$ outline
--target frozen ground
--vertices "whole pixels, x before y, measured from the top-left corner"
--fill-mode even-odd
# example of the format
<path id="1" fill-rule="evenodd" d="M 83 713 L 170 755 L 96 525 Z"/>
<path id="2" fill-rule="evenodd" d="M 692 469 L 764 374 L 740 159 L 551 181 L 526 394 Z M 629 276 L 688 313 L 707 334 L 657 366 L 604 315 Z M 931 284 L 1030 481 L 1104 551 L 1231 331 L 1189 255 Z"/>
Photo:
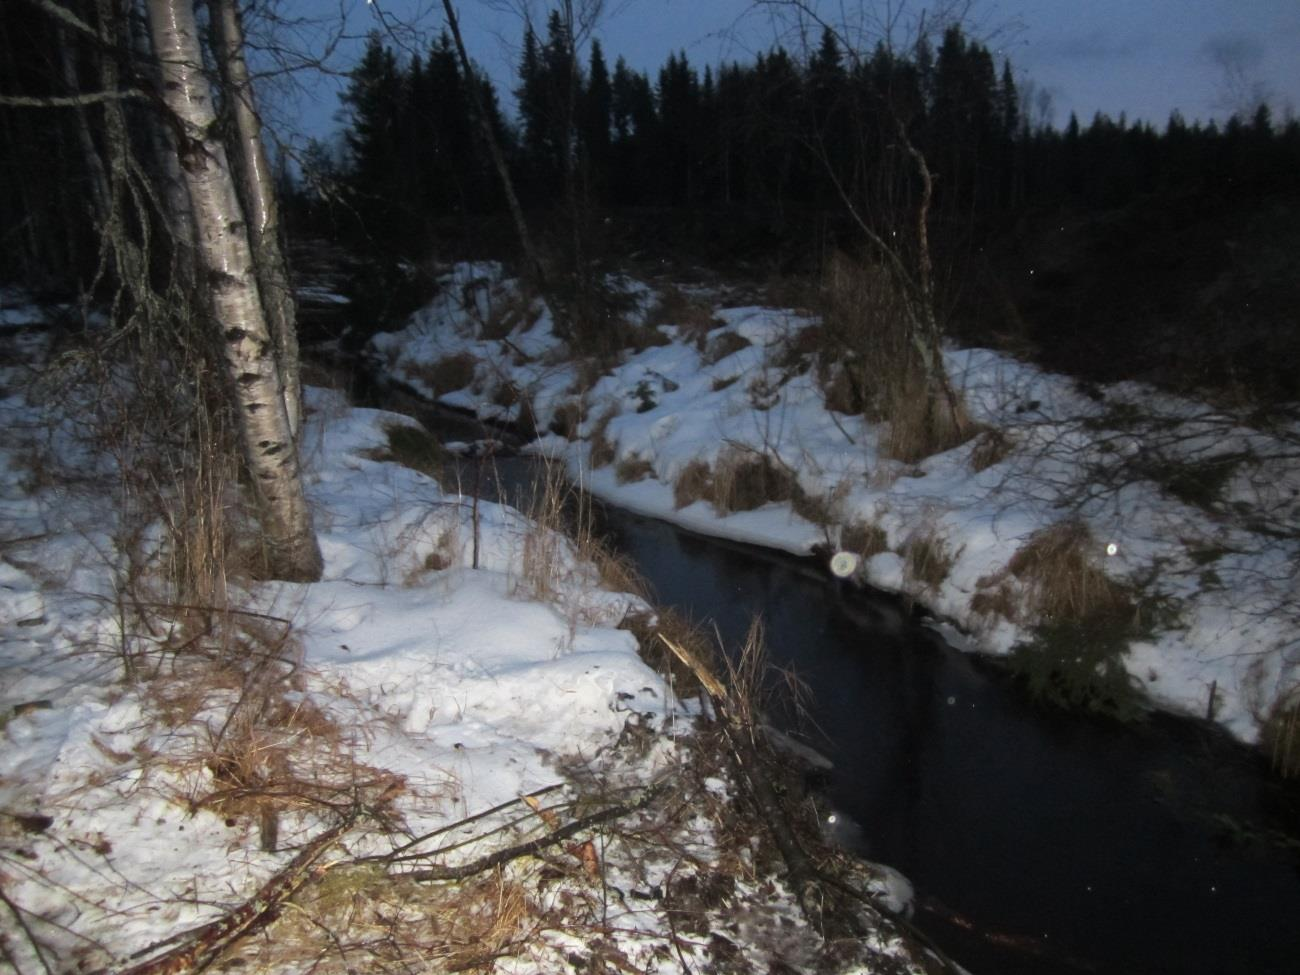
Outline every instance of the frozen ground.
<path id="1" fill-rule="evenodd" d="M 864 557 L 854 573 L 872 585 L 909 594 L 933 610 L 959 645 L 1004 655 L 1052 627 L 1050 581 L 1033 570 L 1052 542 L 1066 542 L 1083 580 L 1111 581 L 1132 611 L 1121 663 L 1134 683 L 1160 708 L 1213 717 L 1243 741 L 1257 741 L 1270 713 L 1300 686 L 1300 603 L 1296 575 L 1300 521 L 1299 428 L 1293 423 L 1262 432 L 1202 403 L 1181 400 L 1134 383 L 1086 387 L 987 349 L 950 349 L 946 369 L 984 433 L 960 447 L 909 464 L 890 458 L 883 449 L 885 426 L 828 410 L 815 367 L 799 354 L 801 333 L 817 322 L 806 313 L 763 307 L 712 307 L 713 323 L 673 322 L 643 329 L 638 345 L 598 376 L 570 362 L 544 308 L 527 302 L 494 264 L 462 265 L 448 271 L 440 295 L 401 331 L 375 336 L 371 348 L 389 374 L 426 395 L 490 418 L 519 419 L 526 408 L 544 432 L 535 449 L 565 457 L 575 477 L 602 499 L 706 533 L 802 553 L 856 547 Z M 756 459 L 797 484 L 802 503 L 775 501 L 742 511 L 723 510 L 689 490 L 704 465 L 712 478 Z M 622 281 L 644 313 L 655 299 L 646 285 Z M 696 305 L 717 301 L 699 290 Z"/>
<path id="2" fill-rule="evenodd" d="M 125 516 L 113 454 L 89 443 L 91 408 L 34 373 L 45 339 L 27 330 L 0 336 L 0 648 L 0 959 L 18 973 L 115 968 L 238 908 L 327 829 L 351 822 L 313 867 L 313 882 L 269 932 L 246 940 L 240 952 L 254 971 L 352 971 L 397 966 L 554 973 L 612 958 L 627 971 L 693 972 L 724 955 L 743 967 L 822 964 L 824 947 L 799 920 L 792 899 L 758 867 L 759 845 L 738 830 L 727 784 L 686 743 L 695 713 L 639 658 L 633 634 L 618 627 L 628 612 L 648 610 L 636 596 L 610 592 L 572 544 L 507 507 L 483 503 L 475 523 L 468 500 L 400 464 L 377 459 L 400 415 L 350 408 L 336 392 L 309 389 L 305 447 L 308 487 L 327 570 L 319 584 L 234 586 L 234 613 L 167 603 L 153 578 L 168 553 L 152 511 Z M 416 883 L 405 872 L 447 870 L 617 806 L 637 807 L 569 840 L 457 884 Z M 900 938 L 883 928 L 836 970 L 911 970 Z M 11 306 L 8 322 L 38 322 L 38 310 Z"/>

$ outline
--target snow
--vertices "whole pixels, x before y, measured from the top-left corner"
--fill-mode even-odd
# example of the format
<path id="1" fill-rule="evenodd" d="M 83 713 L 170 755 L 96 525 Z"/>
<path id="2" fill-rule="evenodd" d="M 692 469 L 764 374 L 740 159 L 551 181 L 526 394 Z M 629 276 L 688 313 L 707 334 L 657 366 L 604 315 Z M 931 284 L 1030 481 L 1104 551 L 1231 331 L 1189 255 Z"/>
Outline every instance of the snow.
<path id="1" fill-rule="evenodd" d="M 380 459 L 389 427 L 414 422 L 396 414 L 350 407 L 339 393 L 309 387 L 303 445 L 306 484 L 325 561 L 324 578 L 316 584 L 260 583 L 238 593 L 243 635 L 283 655 L 285 719 L 250 742 L 249 760 L 278 753 L 306 792 L 383 787 L 395 829 L 356 829 L 345 836 L 335 858 L 386 854 L 400 841 L 451 828 L 471 815 L 514 803 L 511 811 L 458 828 L 438 862 L 462 862 L 541 832 L 542 816 L 520 815 L 519 798 L 543 792 L 570 805 L 632 795 L 658 782 L 688 791 L 680 736 L 691 733 L 697 705 L 678 701 L 664 679 L 640 660 L 634 636 L 618 626 L 628 614 L 652 611 L 638 596 L 608 591 L 574 544 L 505 505 L 472 501 L 413 470 Z M 0 367 L 0 623 L 0 872 L 7 895 L 64 967 L 120 965 L 134 954 L 223 915 L 243 902 L 334 821 L 329 804 L 305 800 L 279 808 L 278 840 L 266 846 L 263 821 L 237 803 L 222 807 L 214 757 L 236 727 L 246 688 L 218 654 L 193 659 L 169 649 L 189 633 L 182 610 L 158 612 L 155 632 L 138 628 L 130 610 L 122 542 L 126 526 L 108 494 L 115 478 L 71 476 L 87 463 L 105 464 L 14 363 L 38 359 L 40 338 L 23 335 L 24 351 Z M 703 946 L 668 951 L 672 930 L 661 912 L 632 903 L 599 906 L 600 923 L 613 920 L 615 949 L 663 973 L 698 970 L 708 959 Z M 501 971 L 542 972 L 564 968 L 565 953 L 586 948 L 558 919 L 592 898 L 583 881 L 554 897 L 547 928 L 500 960 Z M 695 800 L 684 790 L 675 808 L 699 810 L 672 840 L 696 864 L 714 862 L 728 785 L 712 777 Z M 658 889 L 691 872 L 665 856 L 619 852 L 611 839 L 601 881 L 613 890 Z M 738 883 L 734 897 L 789 931 L 795 909 L 789 894 L 756 878 Z M 26 972 L 41 968 L 25 937 L 6 941 Z M 760 968 L 780 951 L 758 938 L 740 945 Z M 151 565 L 162 555 L 156 525 L 139 541 Z M 905 948 L 883 936 L 877 950 L 905 958 Z M 622 740 L 646 735 L 645 746 L 629 755 Z M 530 559 L 541 548 L 550 553 L 543 572 Z M 467 282 L 497 271 L 469 268 Z M 449 327 L 446 309 L 425 314 Z"/>
<path id="2" fill-rule="evenodd" d="M 936 613 L 938 624 L 960 634 L 962 647 L 1005 655 L 1043 621 L 1024 605 L 1024 586 L 1007 568 L 1038 531 L 1072 520 L 1088 527 L 1088 562 L 1136 595 L 1144 630 L 1128 649 L 1124 665 L 1155 706 L 1203 716 L 1213 697 L 1214 718 L 1242 741 L 1256 742 L 1269 709 L 1300 682 L 1300 599 L 1294 576 L 1300 557 L 1300 470 L 1292 460 L 1300 424 L 1254 430 L 1210 406 L 1130 382 L 1091 388 L 988 349 L 946 349 L 946 369 L 976 422 L 1005 436 L 1006 455 L 978 472 L 971 463 L 978 439 L 910 465 L 884 455 L 883 426 L 829 411 L 812 368 L 799 368 L 787 350 L 801 329 L 817 321 L 803 312 L 754 306 L 713 308 L 720 325 L 697 344 L 685 328 L 659 326 L 667 344 L 629 350 L 587 390 L 541 304 L 502 340 L 484 336 L 482 306 L 467 314 L 453 284 L 473 279 L 481 302 L 520 294 L 499 267 L 457 265 L 439 297 L 400 331 L 376 336 L 372 346 L 388 374 L 421 390 L 421 368 L 448 354 L 469 354 L 477 364 L 473 384 L 442 396 L 443 401 L 490 418 L 517 416 L 491 404 L 505 382 L 525 392 L 543 430 L 565 403 L 581 404 L 583 421 L 577 443 L 546 435 L 532 449 L 565 459 L 575 480 L 606 501 L 710 535 L 805 554 L 817 546 L 837 547 L 845 526 L 860 522 L 883 530 L 889 550 L 865 559 L 859 578 L 877 587 L 907 593 Z M 715 465 L 729 457 L 764 457 L 795 476 L 805 495 L 826 500 L 833 517 L 823 526 L 804 520 L 788 502 L 772 502 L 751 511 L 724 513 L 703 500 L 676 508 L 672 484 L 692 461 Z M 904 553 L 917 540 L 932 540 L 953 562 L 938 586 L 910 577 Z M 1006 585 L 1023 604 L 1015 619 L 980 611 L 979 595 Z M 614 463 L 591 469 L 591 439 L 601 436 L 614 447 Z M 620 483 L 619 462 L 648 463 L 652 477 Z M 639 284 L 632 290 L 645 310 L 653 289 Z"/>

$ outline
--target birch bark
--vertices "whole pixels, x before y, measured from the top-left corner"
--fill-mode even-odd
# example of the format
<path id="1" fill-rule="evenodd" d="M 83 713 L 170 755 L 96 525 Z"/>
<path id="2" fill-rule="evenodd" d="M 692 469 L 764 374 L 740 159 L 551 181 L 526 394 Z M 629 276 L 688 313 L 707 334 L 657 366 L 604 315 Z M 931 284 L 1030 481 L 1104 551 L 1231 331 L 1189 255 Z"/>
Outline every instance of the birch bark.
<path id="1" fill-rule="evenodd" d="M 192 0 L 148 0 L 149 25 L 163 80 L 163 98 L 179 124 L 178 153 L 194 219 L 198 260 L 218 327 L 239 416 L 242 444 L 261 518 L 270 575 L 286 580 L 309 581 L 320 578 L 323 563 L 303 490 L 298 454 L 285 405 L 284 386 L 260 295 L 248 230 L 224 147 L 217 135 L 211 90 L 204 72 Z"/>
<path id="2" fill-rule="evenodd" d="M 217 62 L 230 103 L 236 131 L 233 152 L 243 191 L 242 198 L 249 225 L 249 236 L 255 256 L 255 268 L 264 311 L 275 343 L 284 383 L 284 398 L 291 429 L 296 441 L 301 429 L 301 388 L 299 380 L 299 351 L 296 327 L 296 311 L 285 254 L 281 246 L 281 223 L 272 175 L 262 139 L 262 130 L 244 52 L 244 34 L 237 0 L 217 0 L 210 4 L 216 35 Z"/>

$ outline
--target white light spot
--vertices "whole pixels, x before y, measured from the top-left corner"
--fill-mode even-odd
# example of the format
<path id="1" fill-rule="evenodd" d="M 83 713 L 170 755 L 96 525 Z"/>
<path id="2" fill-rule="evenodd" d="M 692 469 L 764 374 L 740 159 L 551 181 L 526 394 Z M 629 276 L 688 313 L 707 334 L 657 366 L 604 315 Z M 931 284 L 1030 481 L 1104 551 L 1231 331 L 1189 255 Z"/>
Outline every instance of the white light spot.
<path id="1" fill-rule="evenodd" d="M 1106 552 L 1107 556 L 1112 557 L 1118 554 L 1119 548 L 1116 542 L 1109 542 L 1106 547 Z"/>
<path id="2" fill-rule="evenodd" d="M 860 560 L 858 555 L 851 552 L 839 551 L 832 558 L 830 562 L 830 569 L 833 575 L 839 578 L 848 578 L 857 570 Z"/>
<path id="3" fill-rule="evenodd" d="M 949 696 L 947 699 L 947 703 L 949 706 L 953 706 L 956 704 L 956 700 L 955 696 Z"/>

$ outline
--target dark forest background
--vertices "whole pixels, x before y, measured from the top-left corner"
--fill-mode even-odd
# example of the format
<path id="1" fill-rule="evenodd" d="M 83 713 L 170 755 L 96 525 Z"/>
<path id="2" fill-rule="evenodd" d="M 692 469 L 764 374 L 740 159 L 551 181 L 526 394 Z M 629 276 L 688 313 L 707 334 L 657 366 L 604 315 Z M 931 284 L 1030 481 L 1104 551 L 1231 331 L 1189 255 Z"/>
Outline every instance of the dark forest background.
<path id="1" fill-rule="evenodd" d="M 1297 398 L 1300 219 L 1300 122 L 1274 119 L 1265 104 L 1218 125 L 1170 117 L 1162 129 L 1101 115 L 1055 128 L 1017 83 L 1015 69 L 953 25 L 933 45 L 924 38 L 907 49 L 847 50 L 828 29 L 815 50 L 797 55 L 777 47 L 748 62 L 698 67 L 683 53 L 671 55 L 653 78 L 607 56 L 595 39 L 580 64 L 562 18 L 553 15 L 542 35 L 526 31 L 515 92 L 519 119 L 510 122 L 486 76 L 467 77 L 446 34 L 419 56 L 400 56 L 378 35 L 372 36 L 347 88 L 340 140 L 316 142 L 280 176 L 293 234 L 334 239 L 367 256 L 356 292 L 386 292 L 375 313 L 387 325 L 409 308 L 391 295 L 402 290 L 403 267 L 436 258 L 507 257 L 516 253 L 502 190 L 467 96 L 475 85 L 543 249 L 604 269 L 629 266 L 683 273 L 699 268 L 762 282 L 815 281 L 829 254 L 864 249 L 859 220 L 900 241 L 913 235 L 919 181 L 906 150 L 920 150 L 936 180 L 928 219 L 945 328 L 960 341 L 996 345 L 1088 379 L 1141 378 L 1272 402 Z M 97 248 L 85 208 L 84 155 L 78 150 L 76 114 L 0 107 L 0 277 L 57 292 L 84 288 L 94 277 Z M 49 23 L 10 15 L 0 10 L 0 89 L 16 94 L 55 95 L 75 81 L 79 66 L 58 63 Z"/>

